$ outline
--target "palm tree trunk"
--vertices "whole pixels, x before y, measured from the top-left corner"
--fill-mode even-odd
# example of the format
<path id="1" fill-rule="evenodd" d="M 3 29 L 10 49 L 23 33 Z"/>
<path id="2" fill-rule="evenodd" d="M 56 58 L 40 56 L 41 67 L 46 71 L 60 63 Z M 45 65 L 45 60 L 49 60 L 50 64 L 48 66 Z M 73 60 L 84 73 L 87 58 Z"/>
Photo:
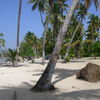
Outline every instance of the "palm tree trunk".
<path id="1" fill-rule="evenodd" d="M 34 50 L 35 58 L 37 58 L 37 51 L 35 46 L 34 45 Z"/>
<path id="2" fill-rule="evenodd" d="M 4 59 L 4 56 L 0 45 L 0 50 L 1 48 L 0 53 L 1 55 Z"/>
<path id="3" fill-rule="evenodd" d="M 82 22 L 79 22 L 73 34 L 69 44 L 67 50 L 67 51 L 64 58 L 64 62 L 66 63 L 66 58 L 68 57 L 69 51 L 71 47 L 72 42 L 78 29 L 81 23 Z"/>
<path id="4" fill-rule="evenodd" d="M 45 44 L 46 36 L 46 32 L 48 25 L 47 23 L 46 26 L 44 24 L 42 14 L 40 10 L 41 23 L 42 22 L 44 29 L 44 31 L 43 41 L 42 50 L 42 63 L 44 66 L 45 62 Z"/>
<path id="5" fill-rule="evenodd" d="M 41 21 L 43 25 L 44 29 L 45 27 L 42 14 L 40 10 L 39 14 L 40 12 Z"/>
<path id="6" fill-rule="evenodd" d="M 4 58 L 4 56 L 1 50 L 0 49 L 0 53 L 3 58 Z"/>
<path id="7" fill-rule="evenodd" d="M 55 68 L 56 62 L 57 62 L 57 58 L 58 58 L 62 43 L 63 43 L 63 40 L 65 36 L 65 33 L 68 29 L 68 27 L 70 23 L 70 21 L 74 12 L 74 11 L 76 8 L 79 2 L 79 0 L 73 0 L 72 5 L 69 12 L 64 21 L 62 28 L 60 30 L 58 35 L 56 44 L 52 54 L 49 62 L 44 72 L 36 84 L 31 90 L 35 91 L 39 91 L 54 90 L 55 89 L 51 82 L 52 78 Z"/>
<path id="8" fill-rule="evenodd" d="M 17 31 L 17 43 L 16 52 L 17 50 L 16 55 L 16 67 L 18 63 L 19 48 L 19 38 L 20 26 L 21 13 L 22 4 L 22 0 L 20 0 L 19 3 L 19 9 L 18 14 L 18 18 Z"/>
<path id="9" fill-rule="evenodd" d="M 43 38 L 43 42 L 42 53 L 42 63 L 44 66 L 45 62 L 45 44 L 46 36 L 46 32 L 45 30 Z M 47 24 L 46 28 L 46 30 L 48 26 Z"/>
<path id="10" fill-rule="evenodd" d="M 44 66 L 45 62 L 45 44 L 46 38 L 46 34 L 48 27 L 48 21 L 44 27 L 45 28 L 44 31 L 43 42 L 42 55 L 42 63 Z"/>

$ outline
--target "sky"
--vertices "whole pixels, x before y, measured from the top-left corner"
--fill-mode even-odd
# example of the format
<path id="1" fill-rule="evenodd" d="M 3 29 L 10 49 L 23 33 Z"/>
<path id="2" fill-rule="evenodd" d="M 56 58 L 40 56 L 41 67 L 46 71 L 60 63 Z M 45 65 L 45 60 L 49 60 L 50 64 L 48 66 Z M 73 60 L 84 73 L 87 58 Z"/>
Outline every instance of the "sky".
<path id="1" fill-rule="evenodd" d="M 6 48 L 10 48 L 15 49 L 16 47 L 16 39 L 17 27 L 18 11 L 18 6 L 19 0 L 0 0 L 0 33 L 3 33 L 4 34 L 4 38 L 6 42 Z M 30 31 L 36 34 L 38 36 L 36 37 L 41 37 L 43 32 L 43 28 L 40 17 L 38 10 L 34 11 L 33 13 L 32 9 L 31 11 L 32 5 L 28 4 L 28 0 L 21 0 L 23 1 L 22 4 L 22 11 L 21 18 L 20 33 L 20 42 L 21 42 L 28 31 Z M 93 4 L 89 10 L 89 12 L 94 13 L 94 14 L 99 16 L 100 18 L 100 11 L 97 11 L 97 13 Z M 84 26 L 87 27 L 87 25 Z"/>

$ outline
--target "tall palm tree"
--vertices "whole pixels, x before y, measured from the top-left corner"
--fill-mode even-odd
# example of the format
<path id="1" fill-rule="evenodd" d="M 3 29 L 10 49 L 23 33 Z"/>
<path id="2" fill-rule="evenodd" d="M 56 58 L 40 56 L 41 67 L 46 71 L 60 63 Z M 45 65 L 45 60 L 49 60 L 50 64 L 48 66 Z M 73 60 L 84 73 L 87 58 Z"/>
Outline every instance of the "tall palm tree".
<path id="1" fill-rule="evenodd" d="M 66 59 L 68 56 L 71 45 L 72 42 L 77 32 L 77 31 L 79 28 L 82 22 L 85 17 L 85 16 L 87 13 L 87 8 L 83 5 L 85 4 L 80 3 L 78 7 L 76 13 L 75 11 L 75 15 L 79 23 L 78 24 L 76 27 L 75 31 L 73 33 L 72 37 L 68 46 L 67 51 L 64 58 L 64 62 L 66 62 Z"/>
<path id="2" fill-rule="evenodd" d="M 45 64 L 45 45 L 46 35 L 46 31 L 48 27 L 48 21 L 45 25 L 44 23 L 42 14 L 43 14 L 45 9 L 45 5 L 47 1 L 45 0 L 29 0 L 29 3 L 32 4 L 33 4 L 32 9 L 33 12 L 37 7 L 40 14 L 41 20 L 41 21 L 43 25 L 44 29 L 43 39 L 42 50 L 42 64 Z"/>
<path id="3" fill-rule="evenodd" d="M 19 48 L 19 38 L 20 28 L 20 24 L 21 14 L 22 4 L 22 0 L 19 1 L 19 6 L 18 17 L 17 30 L 17 42 L 16 55 L 16 67 L 18 63 Z"/>
<path id="4" fill-rule="evenodd" d="M 3 53 L 1 48 L 4 47 L 5 45 L 5 40 L 1 37 L 3 37 L 3 33 L 0 33 L 0 49 L 1 49 L 0 52 L 2 57 L 4 57 Z"/>
<path id="5" fill-rule="evenodd" d="M 33 4 L 32 7 L 32 11 L 36 10 L 37 7 L 40 14 L 41 20 L 41 21 L 43 25 L 43 27 L 45 27 L 44 24 L 43 18 L 42 14 L 44 13 L 46 0 L 29 0 L 29 4 Z"/>
<path id="6" fill-rule="evenodd" d="M 86 32 L 86 41 L 89 42 L 87 41 L 92 41 L 92 43 L 88 44 L 86 42 L 87 47 L 86 45 L 87 49 L 88 55 L 89 53 L 91 57 L 92 56 L 94 55 L 93 46 L 92 44 L 95 44 L 96 40 L 98 40 L 99 36 L 100 28 L 100 18 L 97 16 L 93 14 L 92 14 L 88 17 L 89 19 L 89 21 L 87 23 L 89 24 Z M 90 47 L 91 47 L 91 48 L 90 49 Z"/>
<path id="7" fill-rule="evenodd" d="M 63 40 L 65 36 L 65 34 L 68 29 L 68 27 L 69 25 L 74 12 L 80 0 L 73 0 L 72 5 L 68 13 L 68 15 L 67 15 L 61 28 L 58 35 L 56 44 L 51 56 L 51 57 L 47 66 L 44 72 L 36 84 L 31 90 L 35 91 L 39 91 L 54 90 L 55 89 L 51 82 L 52 78 L 55 68 L 55 67 L 57 60 L 61 47 L 61 46 L 63 42 Z M 99 0 L 94 0 L 97 1 Z"/>
<path id="8" fill-rule="evenodd" d="M 95 41 L 98 36 L 99 36 L 100 24 L 100 18 L 99 17 L 94 15 L 95 14 L 91 14 L 89 17 L 88 25 L 89 23 L 87 31 L 86 38 L 89 40 Z"/>
<path id="9" fill-rule="evenodd" d="M 5 40 L 1 37 L 3 37 L 3 33 L 0 33 L 0 46 L 4 47 L 5 45 Z"/>
<path id="10" fill-rule="evenodd" d="M 53 39 L 55 43 L 58 34 L 61 26 L 63 22 L 65 16 L 64 15 L 66 14 L 67 10 L 66 8 L 68 8 L 68 5 L 66 4 L 66 0 L 63 0 L 61 4 L 60 0 L 58 3 L 58 1 L 54 1 L 52 4 L 52 8 L 51 9 L 53 10 L 50 11 L 50 6 L 47 8 L 45 12 L 46 12 L 46 19 L 47 21 L 49 17 L 49 23 L 51 26 L 52 31 L 53 29 Z"/>
<path id="11" fill-rule="evenodd" d="M 35 10 L 37 7 L 40 13 L 41 18 L 41 22 L 42 22 L 44 29 L 43 39 L 43 43 L 42 58 L 42 64 L 45 64 L 45 47 L 46 35 L 48 28 L 48 24 L 50 24 L 50 22 L 53 26 L 54 34 L 55 34 L 54 38 L 56 38 L 59 30 L 60 28 L 59 26 L 58 28 L 59 20 L 57 19 L 61 19 L 62 16 L 60 15 L 63 14 L 63 11 L 67 5 L 65 3 L 66 0 L 62 0 L 64 1 L 61 3 L 60 2 L 60 0 L 59 1 L 59 2 L 55 1 L 55 2 L 52 0 L 50 1 L 48 0 L 31 0 L 28 2 L 33 4 L 32 9 L 33 10 Z M 46 19 L 44 23 L 43 19 L 42 14 L 45 10 Z M 47 5 L 48 2 L 49 1 L 49 5 L 48 3 Z"/>
<path id="12" fill-rule="evenodd" d="M 55 43 L 57 39 L 57 36 L 59 32 L 61 26 L 62 26 L 64 18 L 65 18 L 65 14 L 67 13 L 67 9 L 65 9 L 69 7 L 68 6 L 66 3 L 66 0 L 63 0 L 61 3 L 60 0 L 55 0 L 57 1 L 52 1 L 52 5 L 50 0 L 48 7 L 47 5 L 46 7 L 46 11 L 45 9 L 46 16 L 46 20 L 44 21 L 49 21 L 49 27 L 52 31 L 53 35 L 52 33 L 52 41 L 49 39 L 51 42 L 50 43 L 51 51 L 53 51 L 52 47 L 53 49 L 55 44 Z M 46 34 L 46 40 L 48 38 Z M 45 33 L 48 34 L 48 32 Z M 48 48 L 48 46 L 45 47 Z"/>

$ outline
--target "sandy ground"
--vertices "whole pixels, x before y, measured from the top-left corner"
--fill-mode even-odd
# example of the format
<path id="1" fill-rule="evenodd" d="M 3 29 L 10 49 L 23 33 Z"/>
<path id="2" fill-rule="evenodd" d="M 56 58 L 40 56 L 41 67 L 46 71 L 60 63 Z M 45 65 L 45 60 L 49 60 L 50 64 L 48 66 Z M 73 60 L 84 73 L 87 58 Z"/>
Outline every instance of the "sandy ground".
<path id="1" fill-rule="evenodd" d="M 58 88 L 54 91 L 52 92 L 47 92 L 39 93 L 31 92 L 30 89 L 33 85 L 34 86 L 41 75 L 47 64 L 46 65 L 42 65 L 40 64 L 41 60 L 35 60 L 35 62 L 36 63 L 32 64 L 29 62 L 20 63 L 18 67 L 12 68 L 14 67 L 4 65 L 0 65 L 0 100 L 100 100 L 100 82 L 92 83 L 91 83 L 81 80 L 76 79 L 75 74 L 89 62 L 95 63 L 100 65 L 100 58 L 98 59 L 87 58 L 83 58 L 83 59 L 76 60 L 72 60 L 72 61 L 66 64 L 61 63 L 59 62 L 57 63 L 55 73 L 53 77 L 53 84 Z"/>

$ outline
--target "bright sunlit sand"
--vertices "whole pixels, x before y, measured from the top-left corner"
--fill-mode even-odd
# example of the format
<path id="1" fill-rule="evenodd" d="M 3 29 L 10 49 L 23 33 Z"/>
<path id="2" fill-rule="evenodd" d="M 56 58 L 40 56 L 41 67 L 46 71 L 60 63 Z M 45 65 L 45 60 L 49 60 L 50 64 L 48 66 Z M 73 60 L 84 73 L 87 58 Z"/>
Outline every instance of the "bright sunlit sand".
<path id="1" fill-rule="evenodd" d="M 30 89 L 33 85 L 34 86 L 41 75 L 46 66 L 47 65 L 41 65 L 41 59 L 37 60 L 35 60 L 35 63 L 31 64 L 32 63 L 25 61 L 27 62 L 21 63 L 20 62 L 19 67 L 15 67 L 15 68 L 10 66 L 0 65 L 0 100 L 13 100 L 13 99 L 15 95 L 17 99 L 15 100 L 100 100 L 100 82 L 92 83 L 91 83 L 81 80 L 76 79 L 76 75 L 75 74 L 89 62 L 95 63 L 100 65 L 100 58 L 96 59 L 90 58 L 82 58 L 84 59 L 74 60 L 70 60 L 72 61 L 65 64 L 58 62 L 56 66 L 56 68 L 53 79 L 53 83 L 57 89 L 55 91 L 51 92 L 47 92 L 39 93 L 31 92 Z"/>

